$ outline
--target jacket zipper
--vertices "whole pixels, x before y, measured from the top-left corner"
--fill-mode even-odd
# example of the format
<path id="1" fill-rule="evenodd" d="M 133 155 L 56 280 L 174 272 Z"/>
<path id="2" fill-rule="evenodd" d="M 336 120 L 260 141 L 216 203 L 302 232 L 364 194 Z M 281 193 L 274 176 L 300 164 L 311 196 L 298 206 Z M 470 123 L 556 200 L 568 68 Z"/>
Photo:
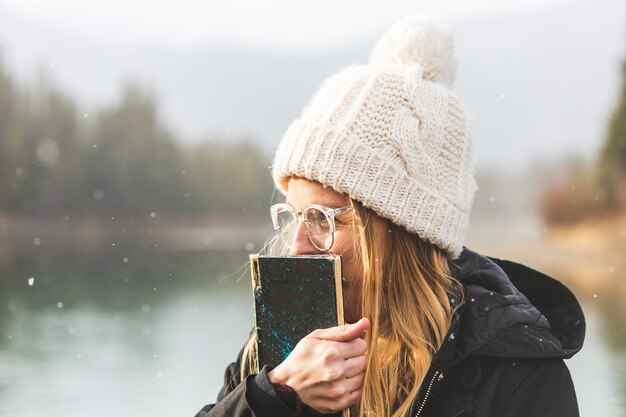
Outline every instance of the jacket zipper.
<path id="1" fill-rule="evenodd" d="M 443 377 L 443 373 L 438 372 L 437 370 L 433 375 L 430 381 L 424 396 L 424 398 L 419 407 L 419 408 L 414 417 L 419 417 L 426 403 L 436 378 L 437 378 L 438 376 L 440 381 Z"/>

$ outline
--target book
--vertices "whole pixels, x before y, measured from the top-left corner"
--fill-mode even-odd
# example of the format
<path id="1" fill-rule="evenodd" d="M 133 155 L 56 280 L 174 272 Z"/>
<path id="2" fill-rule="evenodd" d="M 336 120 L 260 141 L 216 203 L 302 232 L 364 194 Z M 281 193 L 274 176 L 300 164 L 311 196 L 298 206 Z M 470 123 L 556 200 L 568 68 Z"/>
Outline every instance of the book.
<path id="1" fill-rule="evenodd" d="M 257 340 L 257 372 L 265 365 L 276 366 L 285 360 L 299 341 L 315 329 L 328 328 L 344 324 L 341 265 L 341 257 L 335 255 L 267 256 L 252 254 L 250 259 Z M 349 417 L 349 409 L 341 413 L 332 415 Z"/>
<path id="2" fill-rule="evenodd" d="M 315 329 L 332 327 L 344 324 L 341 279 L 341 261 L 339 255 L 272 256 L 250 255 L 255 312 L 259 367 L 266 365 L 276 366 L 286 359 L 298 342 Z"/>

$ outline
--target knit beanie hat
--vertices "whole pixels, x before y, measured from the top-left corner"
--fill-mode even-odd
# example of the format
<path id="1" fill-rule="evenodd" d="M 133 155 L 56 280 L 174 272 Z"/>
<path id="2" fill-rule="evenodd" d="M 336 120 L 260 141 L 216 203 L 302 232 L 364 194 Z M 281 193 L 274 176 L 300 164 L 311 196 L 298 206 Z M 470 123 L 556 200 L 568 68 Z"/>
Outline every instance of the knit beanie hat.
<path id="1" fill-rule="evenodd" d="M 360 202 L 377 213 L 446 251 L 454 259 L 460 255 L 467 230 L 470 211 L 476 186 L 473 173 L 471 134 L 468 118 L 463 107 L 451 90 L 455 77 L 454 41 L 448 29 L 430 18 L 416 16 L 401 21 L 389 29 L 372 50 L 369 65 L 352 65 L 328 78 L 297 119 L 290 125 L 277 150 L 273 164 L 273 178 L 278 189 L 286 193 L 288 179 L 293 176 L 314 180 Z"/>

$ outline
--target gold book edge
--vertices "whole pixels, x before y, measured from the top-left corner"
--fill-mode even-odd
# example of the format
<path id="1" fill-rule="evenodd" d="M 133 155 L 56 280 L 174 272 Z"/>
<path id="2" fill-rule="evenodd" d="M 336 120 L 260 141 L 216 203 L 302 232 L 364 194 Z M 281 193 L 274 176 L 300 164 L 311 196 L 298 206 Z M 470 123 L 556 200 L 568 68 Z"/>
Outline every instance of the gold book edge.
<path id="1" fill-rule="evenodd" d="M 251 254 L 249 255 L 251 270 L 251 279 L 252 289 L 253 303 L 256 303 L 255 299 L 256 295 L 256 289 L 260 284 L 259 265 L 258 261 L 259 255 L 257 254 Z M 259 366 L 258 343 L 258 338 L 256 343 L 254 344 L 255 354 L 254 368 L 257 374 L 260 372 Z M 255 329 L 255 333 L 258 334 L 257 329 L 256 306 L 253 306 L 254 321 Z"/>
<path id="2" fill-rule="evenodd" d="M 338 325 L 345 325 L 344 310 L 343 306 L 342 277 L 342 270 L 341 259 L 338 255 L 334 259 L 334 272 L 335 280 L 337 315 L 337 319 Z M 342 417 L 350 417 L 350 408 L 342 411 Z"/>

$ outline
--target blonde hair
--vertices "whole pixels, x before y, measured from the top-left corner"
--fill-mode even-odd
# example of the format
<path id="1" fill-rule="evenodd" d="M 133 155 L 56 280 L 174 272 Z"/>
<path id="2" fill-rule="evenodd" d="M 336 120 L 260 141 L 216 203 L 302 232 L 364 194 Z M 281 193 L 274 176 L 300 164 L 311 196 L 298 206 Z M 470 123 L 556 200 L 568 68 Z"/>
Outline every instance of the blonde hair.
<path id="1" fill-rule="evenodd" d="M 350 200 L 354 211 L 354 243 L 357 262 L 361 262 L 363 271 L 361 302 L 361 316 L 370 318 L 370 327 L 366 334 L 368 364 L 361 398 L 351 410 L 353 416 L 368 417 L 398 417 L 407 415 L 429 368 L 434 354 L 439 349 L 449 328 L 453 312 L 449 299 L 456 282 L 450 275 L 447 256 L 442 250 L 374 213 L 357 202 Z M 240 370 L 242 381 L 247 375 L 257 371 L 256 338 L 254 333 L 245 346 Z M 385 223 L 385 227 L 374 227 L 376 221 Z M 277 243 L 274 239 L 269 246 L 276 248 Z"/>

